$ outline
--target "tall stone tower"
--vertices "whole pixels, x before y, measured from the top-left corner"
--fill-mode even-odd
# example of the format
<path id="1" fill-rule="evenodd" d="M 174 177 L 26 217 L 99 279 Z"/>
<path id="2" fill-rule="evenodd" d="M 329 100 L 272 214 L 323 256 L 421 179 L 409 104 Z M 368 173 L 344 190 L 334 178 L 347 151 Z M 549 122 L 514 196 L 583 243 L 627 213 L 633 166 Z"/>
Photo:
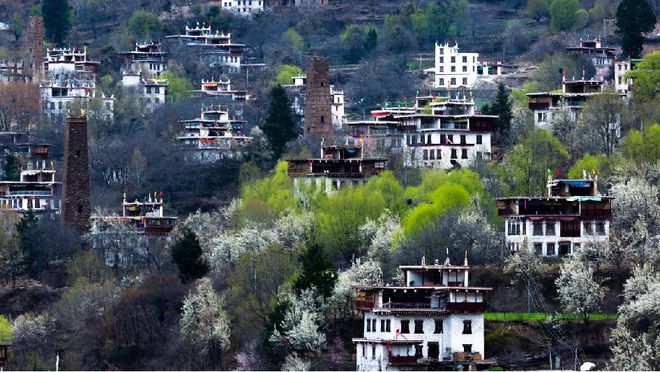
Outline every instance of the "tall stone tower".
<path id="1" fill-rule="evenodd" d="M 304 129 L 304 135 L 314 134 L 325 140 L 326 143 L 332 143 L 333 139 L 332 112 L 331 111 L 332 99 L 330 87 L 329 72 L 329 63 L 328 59 L 311 57 L 308 61 L 306 73 L 306 93 L 305 106 Z"/>
<path id="2" fill-rule="evenodd" d="M 33 81 L 37 82 L 43 78 L 44 41 L 44 29 L 43 18 L 41 17 L 30 16 L 29 18 L 27 31 L 24 40 L 24 47 L 27 53 L 26 68 L 27 66 L 27 73 L 31 75 Z"/>
<path id="3" fill-rule="evenodd" d="M 69 112 L 67 119 L 65 131 L 64 156 L 64 169 L 62 199 L 62 214 L 63 222 L 82 233 L 87 232 L 89 226 L 90 212 L 89 169 L 88 151 L 87 130 L 87 115 L 83 112 L 76 114 Z"/>

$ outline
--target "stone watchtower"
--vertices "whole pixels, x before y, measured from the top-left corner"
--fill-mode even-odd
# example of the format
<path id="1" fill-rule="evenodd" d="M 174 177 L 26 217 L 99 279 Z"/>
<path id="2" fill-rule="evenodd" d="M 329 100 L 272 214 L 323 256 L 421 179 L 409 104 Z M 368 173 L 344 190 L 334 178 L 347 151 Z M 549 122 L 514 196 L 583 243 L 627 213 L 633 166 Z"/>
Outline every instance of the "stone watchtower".
<path id="1" fill-rule="evenodd" d="M 64 169 L 62 199 L 62 214 L 63 222 L 82 233 L 87 232 L 89 226 L 90 216 L 89 166 L 88 153 L 87 128 L 87 117 L 84 111 L 78 115 L 72 112 L 68 113 L 65 131 L 64 156 Z"/>
<path id="2" fill-rule="evenodd" d="M 24 47 L 27 53 L 27 59 L 26 61 L 27 69 L 26 73 L 30 74 L 32 78 L 35 82 L 43 78 L 44 41 L 44 27 L 43 18 L 41 17 L 30 16 L 29 18 L 27 31 L 24 37 Z"/>
<path id="3" fill-rule="evenodd" d="M 333 142 L 333 131 L 331 107 L 332 103 L 332 97 L 330 88 L 329 71 L 329 60 L 311 57 L 308 61 L 306 73 L 306 94 L 305 105 L 304 128 L 304 135 L 314 134 L 325 140 L 327 144 Z"/>

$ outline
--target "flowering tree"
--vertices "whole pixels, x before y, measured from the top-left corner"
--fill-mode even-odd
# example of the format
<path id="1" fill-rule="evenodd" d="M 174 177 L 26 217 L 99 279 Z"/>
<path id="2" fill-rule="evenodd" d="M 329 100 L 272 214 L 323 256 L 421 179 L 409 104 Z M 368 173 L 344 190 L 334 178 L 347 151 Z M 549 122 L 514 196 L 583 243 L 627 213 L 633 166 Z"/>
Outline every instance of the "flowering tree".
<path id="1" fill-rule="evenodd" d="M 384 285 L 382 271 L 378 262 L 370 258 L 363 260 L 358 258 L 352 264 L 350 268 L 338 274 L 333 293 L 329 300 L 329 306 L 334 310 L 331 312 L 340 318 L 351 316 L 355 299 L 355 289 L 351 286 L 360 285 Z"/>
<path id="2" fill-rule="evenodd" d="M 230 345 L 230 325 L 226 313 L 223 309 L 224 300 L 216 294 L 209 279 L 204 278 L 199 280 L 195 293 L 190 293 L 184 300 L 183 307 L 183 311 L 180 323 L 180 335 L 182 340 L 192 346 L 200 355 L 213 357 L 218 351 L 226 351 Z"/>
<path id="3" fill-rule="evenodd" d="M 284 364 L 282 366 L 281 371 L 307 371 L 311 370 L 311 364 L 308 360 L 301 358 L 294 354 L 295 355 L 288 355 L 285 360 Z"/>
<path id="4" fill-rule="evenodd" d="M 660 275 L 648 267 L 635 269 L 633 276 L 628 279 L 624 287 L 624 302 L 619 308 L 619 316 L 616 327 L 613 331 L 611 348 L 613 356 L 611 363 L 614 370 L 660 370 L 660 330 L 657 325 L 660 319 Z"/>
<path id="5" fill-rule="evenodd" d="M 288 300 L 290 304 L 280 325 L 272 334 L 270 338 L 270 342 L 287 344 L 293 350 L 302 352 L 309 351 L 319 354 L 326 345 L 326 335 L 320 330 L 326 325 L 325 314 L 327 306 L 323 298 L 313 288 L 304 290 L 299 295 L 289 294 Z"/>
<path id="6" fill-rule="evenodd" d="M 590 312 L 594 312 L 600 308 L 600 304 L 604 296 L 604 290 L 600 284 L 594 278 L 594 270 L 591 265 L 581 262 L 576 258 L 572 258 L 562 264 L 560 276 L 555 281 L 557 287 L 562 308 L 565 312 L 581 314 L 585 322 Z"/>

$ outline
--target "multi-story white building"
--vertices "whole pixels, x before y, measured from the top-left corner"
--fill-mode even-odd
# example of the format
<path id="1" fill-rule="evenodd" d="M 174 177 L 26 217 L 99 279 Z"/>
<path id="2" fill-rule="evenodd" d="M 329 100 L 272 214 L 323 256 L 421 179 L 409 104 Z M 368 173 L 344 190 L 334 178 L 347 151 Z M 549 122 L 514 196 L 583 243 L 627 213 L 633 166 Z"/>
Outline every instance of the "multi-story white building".
<path id="1" fill-rule="evenodd" d="M 200 117 L 192 120 L 181 120 L 180 122 L 183 126 L 182 131 L 177 139 L 185 151 L 189 153 L 188 159 L 198 162 L 212 162 L 220 159 L 229 158 L 239 158 L 243 156 L 246 147 L 251 142 L 252 138 L 243 134 L 245 125 L 245 121 L 231 119 L 228 112 L 217 106 L 210 106 L 208 107 L 202 107 Z"/>
<path id="2" fill-rule="evenodd" d="M 250 14 L 263 12 L 264 8 L 264 4 L 265 0 L 223 0 L 221 1 L 223 9 L 227 9 L 240 15 L 250 15 Z"/>
<path id="3" fill-rule="evenodd" d="M 120 52 L 118 54 L 124 57 L 127 70 L 132 71 L 141 72 L 145 78 L 149 78 L 158 77 L 167 67 L 166 52 L 162 52 L 160 43 L 151 41 L 143 43 L 135 43 L 135 50 Z"/>
<path id="4" fill-rule="evenodd" d="M 587 242 L 607 241 L 609 234 L 609 224 L 611 217 L 611 203 L 612 197 L 599 195 L 597 188 L 597 176 L 594 178 L 574 180 L 548 178 L 548 195 L 544 197 L 519 197 L 501 198 L 497 200 L 498 215 L 506 218 L 505 230 L 506 244 L 510 251 L 517 251 L 527 249 L 539 256 L 552 257 L 570 255 Z"/>
<path id="5" fill-rule="evenodd" d="M 227 78 L 221 78 L 216 82 L 214 78 L 208 81 L 204 80 L 201 81 L 200 89 L 192 91 L 196 96 L 203 97 L 230 97 L 232 101 L 245 101 L 251 98 L 245 90 L 233 90 L 231 86 L 231 79 Z"/>
<path id="6" fill-rule="evenodd" d="M 435 66 L 434 71 L 435 75 L 434 88 L 453 88 L 464 87 L 471 88 L 476 82 L 478 77 L 479 57 L 479 53 L 460 53 L 457 42 L 454 46 L 450 46 L 448 43 L 442 44 L 435 43 Z"/>
<path id="7" fill-rule="evenodd" d="M 143 78 L 142 73 L 133 71 L 124 71 L 122 75 L 122 85 L 126 88 L 131 88 L 136 89 L 139 94 L 143 99 L 145 106 L 148 110 L 152 110 L 165 103 L 168 95 L 169 81 L 162 79 L 147 79 Z"/>
<path id="8" fill-rule="evenodd" d="M 494 121 L 498 116 L 475 114 L 474 99 L 460 98 L 448 98 L 418 97 L 414 112 L 394 115 L 394 119 L 400 122 L 399 127 L 403 134 L 402 144 L 404 156 L 404 164 L 408 166 L 447 169 L 458 166 L 463 167 L 469 166 L 477 159 L 489 160 L 491 156 L 491 135 Z"/>
<path id="9" fill-rule="evenodd" d="M 29 169 L 20 171 L 20 181 L 0 181 L 0 210 L 6 209 L 23 212 L 31 209 L 38 213 L 59 213 L 61 206 L 60 191 L 61 187 L 61 183 L 55 181 L 55 170 L 47 168 L 45 160 L 39 169 Z"/>
<path id="10" fill-rule="evenodd" d="M 213 32 L 210 26 L 201 25 L 198 24 L 194 27 L 185 26 L 185 34 L 165 36 L 166 38 L 173 39 L 179 39 L 182 44 L 192 47 L 200 49 L 202 59 L 211 66 L 219 66 L 226 67 L 229 72 L 240 72 L 243 52 L 245 48 L 245 44 L 232 43 L 230 33 L 226 34 L 217 30 Z"/>
<path id="11" fill-rule="evenodd" d="M 68 109 L 77 103 L 91 110 L 100 110 L 96 114 L 111 120 L 114 106 L 114 97 L 107 97 L 102 94 L 98 95 L 96 89 L 96 73 L 99 62 L 90 60 L 86 48 L 82 51 L 68 48 L 48 49 L 44 61 L 45 78 L 40 85 L 45 114 L 51 119 L 63 119 Z M 96 106 L 89 104 L 95 99 L 99 102 Z"/>
<path id="12" fill-rule="evenodd" d="M 624 77 L 626 73 L 636 68 L 641 61 L 640 59 L 628 59 L 624 60 L 618 60 L 614 61 L 614 82 L 615 90 L 619 93 L 627 95 L 630 91 L 632 87 L 633 83 L 633 79 Z"/>
<path id="13" fill-rule="evenodd" d="M 472 370 L 478 364 L 485 364 L 484 325 L 484 314 L 486 307 L 484 297 L 492 288 L 469 286 L 469 267 L 467 257 L 462 265 L 452 265 L 448 259 L 441 265 L 437 260 L 429 266 L 422 257 L 421 265 L 400 266 L 404 279 L 404 286 L 357 286 L 356 308 L 364 313 L 363 337 L 352 339 L 356 346 L 356 371 L 412 370 L 440 370 L 457 369 Z"/>
<path id="14" fill-rule="evenodd" d="M 527 94 L 529 109 L 533 111 L 534 115 L 534 121 L 537 126 L 544 127 L 548 126 L 553 116 L 561 109 L 568 109 L 573 120 L 578 120 L 583 106 L 590 98 L 603 93 L 603 82 L 599 80 L 565 80 L 562 85 L 562 92 L 536 92 Z"/>
<path id="15" fill-rule="evenodd" d="M 332 98 L 331 112 L 332 116 L 332 121 L 333 127 L 337 129 L 341 129 L 346 119 L 345 111 L 344 98 L 344 92 L 339 90 L 335 90 L 333 84 L 330 87 Z"/>

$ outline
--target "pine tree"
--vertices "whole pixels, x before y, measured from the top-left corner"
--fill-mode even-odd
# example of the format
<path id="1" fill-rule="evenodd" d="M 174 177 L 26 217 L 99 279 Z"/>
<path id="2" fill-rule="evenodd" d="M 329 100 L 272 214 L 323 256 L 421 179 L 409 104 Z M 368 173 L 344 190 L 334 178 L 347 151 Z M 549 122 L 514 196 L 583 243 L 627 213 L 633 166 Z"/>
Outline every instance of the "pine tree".
<path id="1" fill-rule="evenodd" d="M 375 49 L 378 43 L 378 36 L 376 31 L 374 28 L 370 28 L 366 36 L 364 43 L 364 50 L 367 52 L 371 51 Z"/>
<path id="2" fill-rule="evenodd" d="M 276 85 L 271 92 L 271 101 L 268 116 L 262 129 L 269 141 L 273 154 L 273 159 L 278 159 L 284 151 L 286 143 L 290 140 L 296 138 L 297 132 L 291 111 L 289 100 L 284 89 L 280 85 Z"/>
<path id="3" fill-rule="evenodd" d="M 20 178 L 20 165 L 18 157 L 15 155 L 10 153 L 5 157 L 5 161 L 3 169 L 5 176 L 5 180 L 10 181 L 18 181 Z"/>
<path id="4" fill-rule="evenodd" d="M 38 253 L 35 246 L 34 232 L 38 222 L 38 218 L 35 212 L 31 208 L 21 214 L 21 218 L 16 225 L 16 229 L 21 246 L 24 250 L 27 256 L 28 270 L 32 276 L 37 274 L 34 269 L 33 264 L 36 260 Z"/>
<path id="5" fill-rule="evenodd" d="M 302 263 L 302 267 L 295 280 L 294 285 L 294 289 L 299 293 L 306 289 L 313 287 L 326 299 L 332 294 L 336 278 L 332 264 L 322 246 L 315 242 L 308 244 L 304 253 L 301 259 Z"/>
<path id="6" fill-rule="evenodd" d="M 209 266 L 205 259 L 202 257 L 203 253 L 198 239 L 196 235 L 190 228 L 186 228 L 181 236 L 174 244 L 172 248 L 172 258 L 179 270 L 179 278 L 185 283 L 203 277 L 209 270 Z"/>
<path id="7" fill-rule="evenodd" d="M 70 7 L 67 0 L 43 0 L 42 7 L 42 13 L 44 21 L 44 25 L 46 34 L 46 38 L 52 41 L 56 44 L 62 44 L 68 33 L 71 27 Z"/>
<path id="8" fill-rule="evenodd" d="M 637 58 L 641 56 L 644 39 L 643 33 L 650 32 L 654 27 L 656 20 L 655 14 L 648 0 L 623 0 L 618 6 L 616 15 L 618 34 L 621 36 L 623 53 L 631 58 Z"/>
<path id="9" fill-rule="evenodd" d="M 12 288 L 16 287 L 15 286 L 16 279 L 25 272 L 27 260 L 27 256 L 16 237 L 7 235 L 3 232 L 0 232 L 0 275 L 12 281 Z"/>
<path id="10" fill-rule="evenodd" d="M 504 84 L 500 83 L 498 86 L 498 91 L 494 102 L 489 106 L 485 105 L 482 111 L 487 114 L 493 115 L 497 115 L 498 117 L 495 122 L 495 126 L 494 130 L 498 132 L 501 135 L 507 132 L 510 128 L 512 117 L 512 105 L 509 99 L 509 95 Z"/>

